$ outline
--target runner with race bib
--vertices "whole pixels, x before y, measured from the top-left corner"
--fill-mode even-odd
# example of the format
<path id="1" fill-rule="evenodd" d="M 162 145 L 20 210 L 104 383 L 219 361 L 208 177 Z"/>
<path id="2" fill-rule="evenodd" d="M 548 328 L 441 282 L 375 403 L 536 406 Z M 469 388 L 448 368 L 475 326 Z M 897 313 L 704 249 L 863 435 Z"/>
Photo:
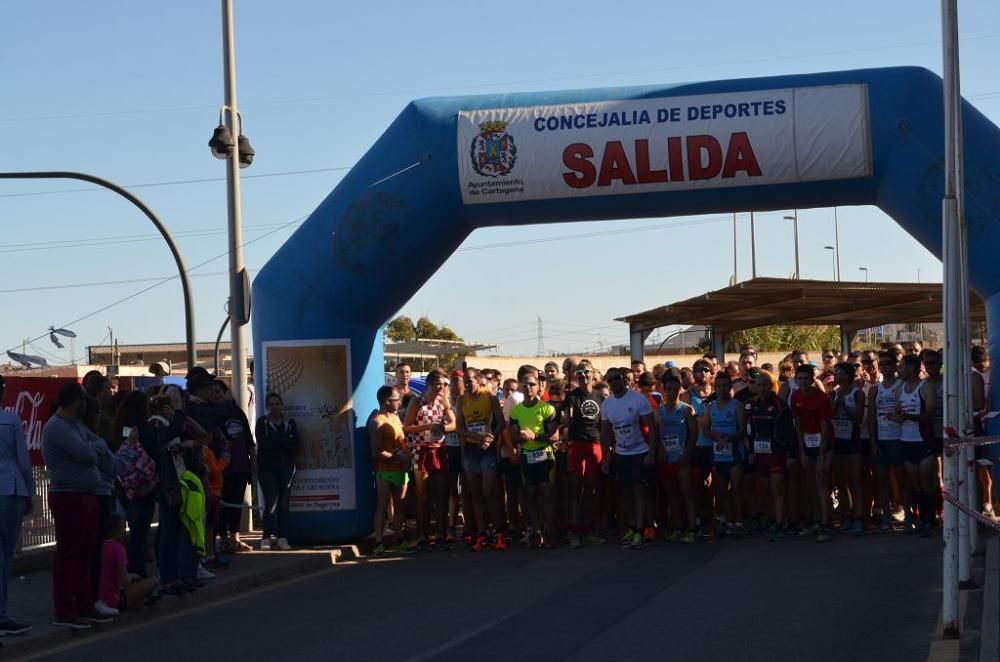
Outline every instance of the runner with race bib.
<path id="1" fill-rule="evenodd" d="M 614 455 L 617 479 L 630 528 L 625 532 L 620 541 L 623 546 L 640 549 L 643 545 L 642 527 L 646 519 L 646 503 L 645 492 L 650 483 L 651 468 L 655 461 L 656 445 L 653 436 L 655 421 L 652 406 L 645 396 L 628 388 L 622 371 L 614 367 L 605 374 L 611 390 L 611 396 L 605 400 L 601 412 L 601 426 L 602 438 L 608 452 L 603 459 L 604 467 L 609 469 L 612 451 Z M 643 424 L 647 432 L 644 436 L 642 429 Z"/>
<path id="2" fill-rule="evenodd" d="M 695 447 L 698 427 L 694 409 L 691 405 L 679 400 L 681 386 L 679 370 L 672 368 L 664 372 L 661 378 L 663 402 L 658 409 L 659 438 L 661 446 L 659 450 L 660 461 L 657 465 L 657 478 L 663 487 L 667 497 L 668 524 L 672 530 L 665 538 L 669 541 L 682 541 L 689 544 L 697 541 L 695 505 L 691 489 L 690 459 Z"/>
<path id="3" fill-rule="evenodd" d="M 832 431 L 831 427 L 832 411 L 829 398 L 816 384 L 814 367 L 809 364 L 803 364 L 796 369 L 795 378 L 798 388 L 791 395 L 791 407 L 796 423 L 801 462 L 807 482 L 812 484 L 814 498 L 819 501 L 816 506 L 821 521 L 818 525 L 814 523 L 801 531 L 800 536 L 816 535 L 818 543 L 831 540 L 830 525 L 830 499 L 829 480 Z"/>
<path id="4" fill-rule="evenodd" d="M 746 434 L 746 416 L 743 404 L 734 399 L 731 379 L 725 371 L 720 371 L 715 378 L 715 392 L 717 399 L 707 405 L 700 422 L 705 437 L 713 442 L 713 462 L 712 481 L 715 486 L 717 510 L 719 516 L 720 532 L 740 536 L 745 534 L 742 509 L 742 482 L 746 452 L 744 441 Z"/>

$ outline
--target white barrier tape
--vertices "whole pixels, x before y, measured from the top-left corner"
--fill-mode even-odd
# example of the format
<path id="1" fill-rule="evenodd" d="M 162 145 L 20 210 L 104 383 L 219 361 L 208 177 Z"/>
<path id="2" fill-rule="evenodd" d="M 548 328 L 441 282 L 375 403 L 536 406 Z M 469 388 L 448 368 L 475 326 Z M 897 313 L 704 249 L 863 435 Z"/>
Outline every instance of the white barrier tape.
<path id="1" fill-rule="evenodd" d="M 946 428 L 945 433 L 944 446 L 950 447 L 982 446 L 1000 443 L 1000 435 L 979 436 L 971 437 L 960 437 L 956 431 L 952 428 Z"/>
<path id="2" fill-rule="evenodd" d="M 952 504 L 960 511 L 972 517 L 984 525 L 994 529 L 1000 531 L 1000 521 L 991 518 L 987 518 L 977 511 L 962 503 L 956 498 L 947 492 L 942 492 L 942 498 Z"/>

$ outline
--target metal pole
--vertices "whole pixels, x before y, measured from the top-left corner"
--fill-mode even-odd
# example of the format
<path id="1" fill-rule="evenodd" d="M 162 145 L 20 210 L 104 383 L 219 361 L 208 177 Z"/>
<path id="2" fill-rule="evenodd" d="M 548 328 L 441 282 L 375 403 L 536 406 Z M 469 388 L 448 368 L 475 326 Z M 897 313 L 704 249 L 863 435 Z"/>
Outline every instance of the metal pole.
<path id="1" fill-rule="evenodd" d="M 796 280 L 800 280 L 800 268 L 799 245 L 798 217 L 797 213 L 797 209 L 795 209 L 793 214 L 794 218 L 793 222 L 794 232 L 795 254 L 795 276 Z"/>
<path id="2" fill-rule="evenodd" d="M 959 337 L 960 347 L 960 367 L 962 378 L 959 382 L 961 406 L 959 412 L 962 432 L 968 437 L 974 433 L 971 402 L 971 331 L 968 270 L 968 245 L 964 195 L 964 160 L 962 106 L 960 79 L 960 60 L 956 1 L 953 42 L 954 46 L 954 74 L 952 78 L 953 96 L 952 94 L 955 149 L 954 161 L 958 233 L 959 267 L 961 289 L 959 298 L 961 333 Z M 978 534 L 975 519 L 962 512 L 960 516 L 959 555 L 959 574 L 960 588 L 970 588 L 975 587 L 971 558 L 978 546 Z M 959 469 L 959 498 L 964 505 L 971 508 L 975 507 L 975 476 L 973 467 L 973 481 L 969 484 L 967 462 L 974 462 L 974 452 L 972 448 L 965 448 L 960 456 Z M 966 535 L 962 535 L 964 527 Z"/>
<path id="3" fill-rule="evenodd" d="M 733 216 L 733 283 L 738 282 L 737 244 L 737 215 L 734 211 Z"/>
<path id="4" fill-rule="evenodd" d="M 194 304 L 186 265 L 172 236 L 154 212 L 140 199 L 122 187 L 108 180 L 84 173 L 68 171 L 40 171 L 36 172 L 0 172 L 0 179 L 72 179 L 88 182 L 108 189 L 120 195 L 137 207 L 155 226 L 169 247 L 179 272 L 184 302 L 187 360 L 189 369 L 196 365 Z"/>
<path id="5" fill-rule="evenodd" d="M 945 333 L 944 425 L 961 431 L 962 391 L 960 383 L 964 376 L 962 372 L 960 306 L 961 290 L 961 251 L 959 245 L 960 234 L 956 193 L 955 163 L 956 158 L 954 85 L 953 81 L 957 74 L 955 55 L 957 48 L 957 0 L 942 0 L 943 73 L 945 156 L 943 214 L 943 261 L 944 265 L 943 310 Z M 947 638 L 959 638 L 958 611 L 958 512 L 955 506 L 945 500 L 943 511 L 944 519 L 944 546 L 942 594 L 942 635 Z M 946 446 L 944 454 L 944 490 L 951 495 L 957 495 L 959 453 Z"/>
<path id="6" fill-rule="evenodd" d="M 214 370 L 215 375 L 219 375 L 221 361 L 220 360 L 220 348 L 222 336 L 230 322 L 230 317 L 227 315 L 219 331 L 215 345 L 214 354 L 215 361 Z"/>
<path id="7" fill-rule="evenodd" d="M 835 277 L 837 281 L 841 281 L 840 255 L 839 232 L 839 224 L 837 211 L 837 207 L 834 207 L 834 218 L 835 240 L 835 269 L 836 275 Z"/>
<path id="8" fill-rule="evenodd" d="M 228 242 L 229 246 L 231 345 L 231 386 L 234 397 L 240 408 L 246 413 L 248 406 L 246 348 L 246 331 L 242 317 L 244 289 L 243 276 L 244 265 L 242 247 L 242 234 L 240 200 L 239 148 L 237 136 L 241 133 L 238 119 L 233 24 L 232 0 L 222 0 L 224 72 L 225 84 L 225 115 L 234 144 L 227 161 Z"/>
<path id="9" fill-rule="evenodd" d="M 751 243 L 751 252 L 752 274 L 752 278 L 756 278 L 757 273 L 756 270 L 756 255 L 755 232 L 755 222 L 754 213 L 752 210 L 750 213 Z"/>

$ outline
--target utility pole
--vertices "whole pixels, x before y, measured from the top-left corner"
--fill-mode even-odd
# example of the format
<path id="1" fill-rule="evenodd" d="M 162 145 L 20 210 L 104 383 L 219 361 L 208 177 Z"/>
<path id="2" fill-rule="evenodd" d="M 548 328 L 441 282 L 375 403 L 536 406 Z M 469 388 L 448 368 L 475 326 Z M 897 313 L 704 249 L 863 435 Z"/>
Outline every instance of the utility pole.
<path id="1" fill-rule="evenodd" d="M 755 231 L 755 222 L 754 213 L 752 210 L 750 213 L 751 241 L 751 252 L 752 274 L 752 278 L 756 278 L 757 274 L 756 269 L 756 254 Z"/>
<path id="2" fill-rule="evenodd" d="M 545 355 L 544 340 L 543 331 L 542 320 L 541 316 L 537 316 L 537 338 L 536 355 L 540 357 Z"/>

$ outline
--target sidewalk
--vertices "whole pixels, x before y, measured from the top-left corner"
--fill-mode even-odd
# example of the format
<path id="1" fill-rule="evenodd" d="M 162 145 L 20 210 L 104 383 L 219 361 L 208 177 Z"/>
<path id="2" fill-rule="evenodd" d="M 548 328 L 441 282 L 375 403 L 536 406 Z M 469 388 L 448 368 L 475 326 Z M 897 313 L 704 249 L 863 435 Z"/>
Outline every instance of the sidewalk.
<path id="1" fill-rule="evenodd" d="M 339 560 L 346 561 L 357 559 L 359 552 L 355 545 L 316 548 L 294 549 L 290 551 L 253 552 L 235 555 L 230 569 L 216 572 L 217 578 L 206 582 L 206 586 L 193 593 L 178 597 L 166 596 L 152 607 L 140 607 L 119 615 L 113 624 L 97 626 L 91 631 L 73 631 L 52 626 L 51 570 L 47 569 L 22 575 L 14 574 L 9 587 L 9 613 L 15 618 L 32 626 L 32 631 L 24 636 L 10 636 L 0 639 L 0 659 L 28 653 L 35 653 L 71 640 L 127 624 L 160 617 L 296 576 L 329 568 Z M 260 534 L 243 538 L 256 549 Z"/>

